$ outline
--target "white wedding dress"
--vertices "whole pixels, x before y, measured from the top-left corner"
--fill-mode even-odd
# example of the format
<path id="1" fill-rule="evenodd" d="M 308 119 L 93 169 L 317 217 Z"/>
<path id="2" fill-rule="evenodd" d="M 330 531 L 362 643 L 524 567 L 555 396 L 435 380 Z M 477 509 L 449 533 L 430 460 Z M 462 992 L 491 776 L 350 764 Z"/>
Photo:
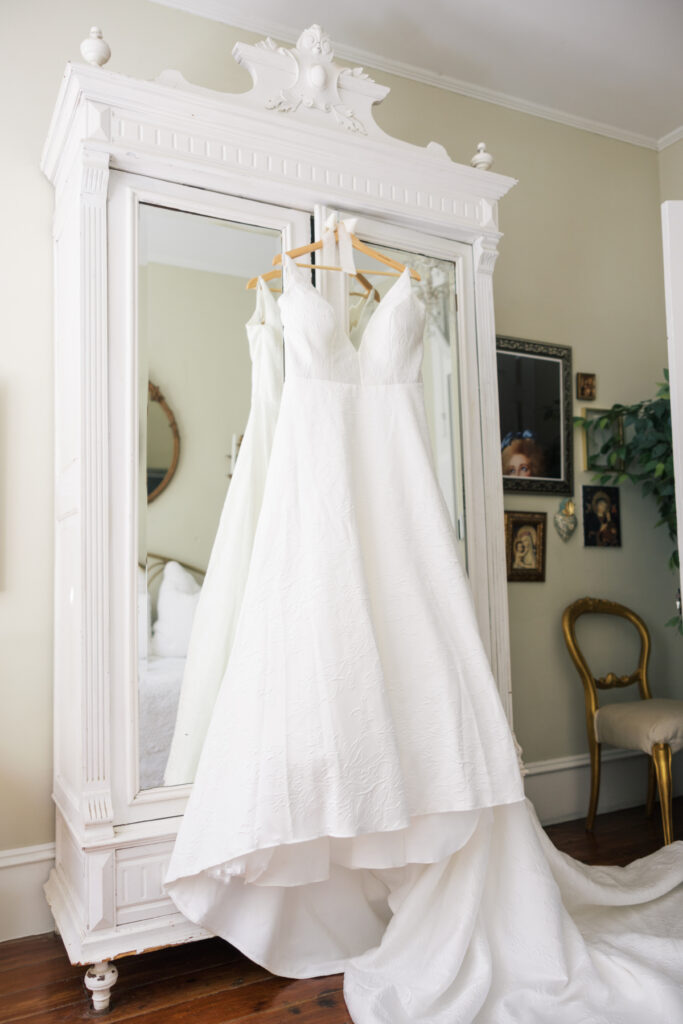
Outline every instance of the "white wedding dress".
<path id="1" fill-rule="evenodd" d="M 587 868 L 554 850 L 525 799 L 515 749 L 479 637 L 466 577 L 458 562 L 448 514 L 432 469 L 420 376 L 424 313 L 405 272 L 370 317 L 357 352 L 329 305 L 289 261 L 281 307 L 286 353 L 286 380 L 243 605 L 231 655 L 169 869 L 167 891 L 182 912 L 275 973 L 298 978 L 344 971 L 346 1003 L 355 1024 L 634 1024 L 683 1021 L 683 889 L 683 846 L 678 843 L 626 869 Z"/>
<path id="2" fill-rule="evenodd" d="M 251 401 L 249 416 L 217 530 L 193 623 L 172 741 L 164 773 L 164 785 L 183 785 L 193 780 L 215 701 L 229 658 L 247 577 L 279 409 L 283 379 L 283 353 L 282 330 L 277 303 L 264 281 L 258 278 L 255 311 L 245 326 L 252 365 Z"/>

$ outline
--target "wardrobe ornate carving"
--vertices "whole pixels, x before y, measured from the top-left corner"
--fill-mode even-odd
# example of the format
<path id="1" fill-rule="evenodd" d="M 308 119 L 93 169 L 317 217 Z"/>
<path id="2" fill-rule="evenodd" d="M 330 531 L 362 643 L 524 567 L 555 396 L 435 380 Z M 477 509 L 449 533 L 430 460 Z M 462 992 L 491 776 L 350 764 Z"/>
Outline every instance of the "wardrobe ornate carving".
<path id="1" fill-rule="evenodd" d="M 67 65 L 43 155 L 42 168 L 54 187 L 56 435 L 55 700 L 55 800 L 57 812 L 57 858 L 45 891 L 72 962 L 99 964 L 126 953 L 202 938 L 204 933 L 179 915 L 161 886 L 189 786 L 142 786 L 139 767 L 137 563 L 139 510 L 139 228 L 141 207 L 161 207 L 219 221 L 252 226 L 286 248 L 310 241 L 311 217 L 317 237 L 332 210 L 358 216 L 356 233 L 370 242 L 449 262 L 458 297 L 453 383 L 466 502 L 458 514 L 477 612 L 506 711 L 510 714 L 510 675 L 496 375 L 492 277 L 499 239 L 497 203 L 514 184 L 514 179 L 453 162 L 438 142 L 422 148 L 388 136 L 374 121 L 371 108 L 389 93 L 361 70 L 339 67 L 326 34 L 314 25 L 288 50 L 267 39 L 256 46 L 237 44 L 233 57 L 250 71 L 255 84 L 247 94 L 224 94 L 189 84 L 178 72 L 163 72 L 156 81 L 139 81 L 96 66 Z M 115 972 L 103 966 L 90 977 L 115 981 Z M 108 995 L 107 981 L 98 982 L 100 1006 Z M 153 506 L 155 510 L 176 489 L 176 482 Z"/>

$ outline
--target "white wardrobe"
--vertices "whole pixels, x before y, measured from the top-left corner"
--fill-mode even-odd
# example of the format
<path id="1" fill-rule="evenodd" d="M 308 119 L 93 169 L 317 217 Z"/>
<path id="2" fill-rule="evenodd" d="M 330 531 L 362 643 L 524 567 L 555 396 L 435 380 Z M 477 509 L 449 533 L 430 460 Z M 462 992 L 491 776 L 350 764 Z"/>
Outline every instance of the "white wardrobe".
<path id="1" fill-rule="evenodd" d="M 160 772 L 182 669 L 182 649 L 164 652 L 148 625 L 166 575 L 152 569 L 173 560 L 185 574 L 178 606 L 198 588 L 250 398 L 243 327 L 254 292 L 246 293 L 243 279 L 268 270 L 275 254 L 320 236 L 331 216 L 355 217 L 355 234 L 419 267 L 433 338 L 424 386 L 432 393 L 435 458 L 473 589 L 478 616 L 506 711 L 510 714 L 510 676 L 492 276 L 499 242 L 498 203 L 515 182 L 484 168 L 490 163 L 481 146 L 472 166 L 456 164 L 436 141 L 423 148 L 387 136 L 374 122 L 371 107 L 389 94 L 360 69 L 340 68 L 324 31 L 312 25 L 289 50 L 270 41 L 235 47 L 233 55 L 253 75 L 252 91 L 232 96 L 200 88 L 169 71 L 154 81 L 138 81 L 96 66 L 67 65 L 41 163 L 55 190 L 55 787 L 58 853 L 45 892 L 72 962 L 93 965 L 85 981 L 102 1008 L 116 979 L 113 957 L 205 937 L 176 911 L 161 885 L 191 782 L 165 787 Z M 162 391 L 178 429 L 177 471 L 159 496 L 149 504 L 151 452 L 150 384 Z M 199 443 L 199 413 L 222 404 L 224 410 Z M 317 273 L 316 286 L 339 290 L 340 278 Z"/>

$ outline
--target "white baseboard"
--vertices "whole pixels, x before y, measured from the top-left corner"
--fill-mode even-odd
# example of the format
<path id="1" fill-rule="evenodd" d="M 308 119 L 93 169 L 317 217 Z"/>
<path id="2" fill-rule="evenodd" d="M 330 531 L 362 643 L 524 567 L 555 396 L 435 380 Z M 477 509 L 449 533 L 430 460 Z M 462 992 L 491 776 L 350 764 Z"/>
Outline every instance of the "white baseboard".
<path id="1" fill-rule="evenodd" d="M 578 819 L 587 815 L 590 787 L 590 759 L 588 754 L 526 763 L 525 791 L 535 808 L 541 823 L 545 825 Z M 607 750 L 602 753 L 601 781 L 598 814 L 644 804 L 646 798 L 647 770 L 645 754 L 619 750 Z M 683 759 L 673 758 L 673 795 L 683 794 Z"/>
<path id="2" fill-rule="evenodd" d="M 53 843 L 0 851 L 0 941 L 4 941 L 47 932 L 53 930 L 54 922 L 43 891 L 43 886 L 54 864 L 55 847 Z"/>

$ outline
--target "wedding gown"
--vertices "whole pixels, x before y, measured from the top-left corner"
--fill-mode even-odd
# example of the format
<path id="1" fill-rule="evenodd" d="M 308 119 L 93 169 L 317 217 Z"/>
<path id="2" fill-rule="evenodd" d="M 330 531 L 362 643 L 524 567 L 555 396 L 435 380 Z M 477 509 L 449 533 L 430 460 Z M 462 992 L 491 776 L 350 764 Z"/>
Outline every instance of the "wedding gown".
<path id="1" fill-rule="evenodd" d="M 524 797 L 516 752 L 481 643 L 465 575 L 458 562 L 448 514 L 433 473 L 420 379 L 424 311 L 405 272 L 370 316 L 357 351 L 336 321 L 334 310 L 290 262 L 280 304 L 286 344 L 286 380 L 243 605 L 232 651 L 168 872 L 167 889 L 182 914 L 228 940 L 272 972 L 298 978 L 345 971 L 345 997 L 354 1024 L 633 1024 L 683 1020 L 681 948 L 683 857 L 680 843 L 626 869 L 587 868 L 554 850 Z"/>
<path id="2" fill-rule="evenodd" d="M 282 392 L 283 368 L 282 328 L 277 303 L 264 281 L 258 278 L 255 311 L 245 326 L 252 365 L 251 400 L 249 416 L 217 530 L 193 623 L 172 741 L 164 775 L 164 785 L 179 785 L 193 781 L 215 701 L 229 658 L 247 576 Z"/>

